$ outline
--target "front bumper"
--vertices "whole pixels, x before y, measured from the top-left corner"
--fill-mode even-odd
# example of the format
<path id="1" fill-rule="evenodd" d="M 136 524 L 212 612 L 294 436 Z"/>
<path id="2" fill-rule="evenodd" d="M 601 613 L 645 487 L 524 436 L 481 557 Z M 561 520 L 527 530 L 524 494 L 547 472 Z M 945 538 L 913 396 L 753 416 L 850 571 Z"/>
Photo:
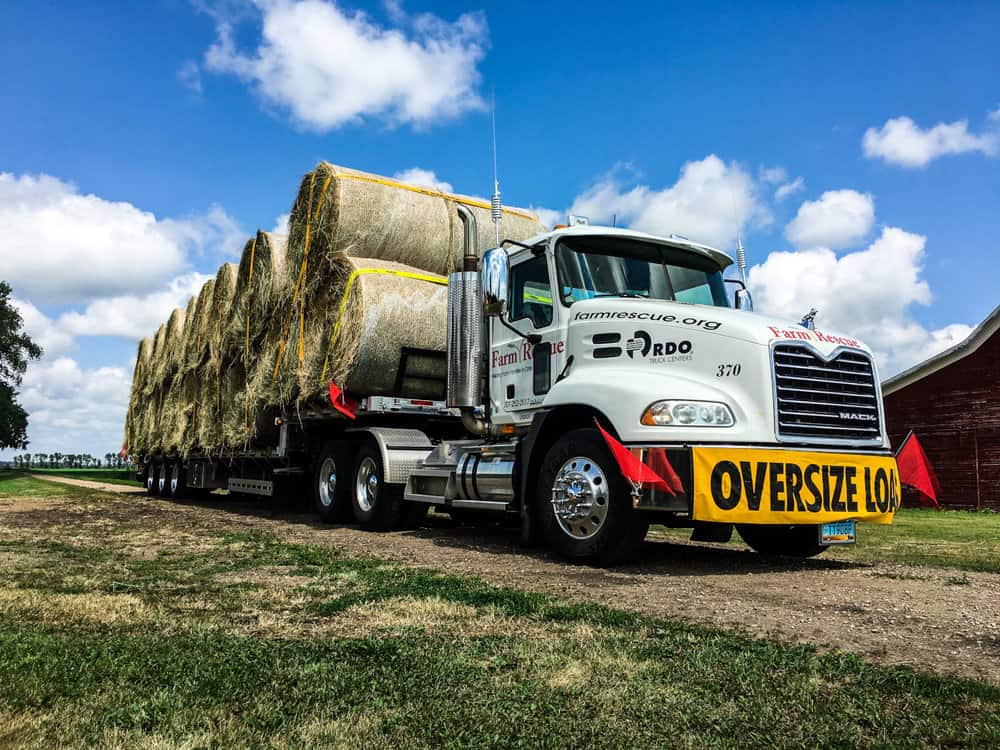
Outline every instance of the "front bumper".
<path id="1" fill-rule="evenodd" d="M 662 447 L 683 486 L 683 493 L 641 487 L 636 500 L 637 509 L 684 512 L 694 521 L 734 524 L 817 524 L 848 520 L 889 524 L 899 507 L 901 494 L 898 471 L 894 457 L 884 453 L 817 451 L 764 447 L 714 446 Z M 653 455 L 658 446 L 629 446 L 649 465 L 657 465 Z"/>

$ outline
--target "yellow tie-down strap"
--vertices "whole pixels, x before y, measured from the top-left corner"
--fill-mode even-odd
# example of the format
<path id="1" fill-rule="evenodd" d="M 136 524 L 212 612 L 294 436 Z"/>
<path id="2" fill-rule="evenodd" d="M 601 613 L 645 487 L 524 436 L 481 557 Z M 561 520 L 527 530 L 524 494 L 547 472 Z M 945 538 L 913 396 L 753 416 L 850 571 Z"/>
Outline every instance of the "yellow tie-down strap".
<path id="1" fill-rule="evenodd" d="M 321 384 L 325 384 L 332 350 L 339 332 L 348 300 L 355 281 L 359 276 L 368 274 L 385 275 L 413 279 L 445 286 L 449 283 L 447 279 L 441 276 L 389 269 L 368 268 L 355 270 L 349 277 L 338 309 L 336 321 L 328 343 L 326 356 L 320 379 Z"/>
<path id="2" fill-rule="evenodd" d="M 378 184 L 401 189 L 433 197 L 441 198 L 449 202 L 462 204 L 484 209 L 492 209 L 491 204 L 487 201 L 464 196 L 460 196 L 414 185 L 383 177 L 371 175 L 336 172 L 337 179 L 348 179 Z M 537 216 L 528 212 L 502 206 L 503 213 L 534 221 L 539 221 Z"/>
<path id="3" fill-rule="evenodd" d="M 834 453 L 730 447 L 694 447 L 692 451 L 694 496 L 693 501 L 694 520 L 744 524 L 817 524 L 852 519 L 889 525 L 900 505 L 901 490 L 898 470 L 894 456 L 847 453 Z"/>

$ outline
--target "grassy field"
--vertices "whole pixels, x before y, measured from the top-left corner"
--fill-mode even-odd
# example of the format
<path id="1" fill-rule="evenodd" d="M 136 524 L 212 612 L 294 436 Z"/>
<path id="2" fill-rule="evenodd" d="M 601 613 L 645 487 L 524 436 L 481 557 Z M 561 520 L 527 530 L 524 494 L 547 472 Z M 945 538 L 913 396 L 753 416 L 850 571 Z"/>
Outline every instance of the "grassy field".
<path id="1" fill-rule="evenodd" d="M 116 502 L 128 515 L 115 516 L 105 495 L 31 479 L 0 475 L 0 746 L 39 747 L 429 747 L 829 747 L 996 746 L 1000 741 L 1000 688 L 870 664 L 852 655 L 831 654 L 591 605 L 575 605 L 541 595 L 339 553 L 328 547 L 284 542 L 264 533 L 222 533 L 216 525 L 174 521 L 151 505 Z"/>
<path id="2" fill-rule="evenodd" d="M 57 476 L 131 486 L 141 486 L 135 478 L 135 472 L 131 469 L 61 469 L 34 468 L 31 473 Z"/>
<path id="3" fill-rule="evenodd" d="M 862 562 L 892 562 L 976 571 L 1000 572 L 1000 514 L 990 512 L 938 511 L 931 509 L 905 508 L 898 512 L 892 525 L 857 524 L 858 542 L 853 545 L 833 547 L 823 553 L 823 559 L 837 559 Z M 690 530 L 655 527 L 655 535 L 671 539 L 688 539 Z M 735 532 L 730 545 L 743 545 Z"/>

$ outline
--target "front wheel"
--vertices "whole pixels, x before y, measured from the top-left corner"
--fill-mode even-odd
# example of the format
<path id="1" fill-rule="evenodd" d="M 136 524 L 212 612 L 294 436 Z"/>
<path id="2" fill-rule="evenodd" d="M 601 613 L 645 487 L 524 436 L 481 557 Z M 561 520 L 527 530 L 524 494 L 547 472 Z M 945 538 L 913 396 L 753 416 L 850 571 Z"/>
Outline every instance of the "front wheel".
<path id="1" fill-rule="evenodd" d="M 814 557 L 827 549 L 828 545 L 819 544 L 819 528 L 814 525 L 738 525 L 737 530 L 747 545 L 760 554 L 804 558 Z"/>
<path id="2" fill-rule="evenodd" d="M 648 523 L 633 510 L 630 488 L 599 432 L 591 428 L 573 430 L 562 436 L 547 453 L 538 476 L 535 499 L 535 513 L 546 541 L 560 554 L 572 562 L 603 565 L 624 561 L 635 555 L 648 529 Z"/>

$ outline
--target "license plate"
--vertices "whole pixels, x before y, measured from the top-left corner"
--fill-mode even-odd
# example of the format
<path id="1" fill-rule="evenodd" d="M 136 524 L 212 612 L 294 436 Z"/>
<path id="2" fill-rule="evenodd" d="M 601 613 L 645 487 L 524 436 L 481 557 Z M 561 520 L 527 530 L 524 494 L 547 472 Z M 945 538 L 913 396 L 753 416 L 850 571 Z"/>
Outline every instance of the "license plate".
<path id="1" fill-rule="evenodd" d="M 847 521 L 829 522 L 821 525 L 820 530 L 820 543 L 825 545 L 842 544 L 852 544 L 856 542 L 855 520 L 849 520 Z"/>

